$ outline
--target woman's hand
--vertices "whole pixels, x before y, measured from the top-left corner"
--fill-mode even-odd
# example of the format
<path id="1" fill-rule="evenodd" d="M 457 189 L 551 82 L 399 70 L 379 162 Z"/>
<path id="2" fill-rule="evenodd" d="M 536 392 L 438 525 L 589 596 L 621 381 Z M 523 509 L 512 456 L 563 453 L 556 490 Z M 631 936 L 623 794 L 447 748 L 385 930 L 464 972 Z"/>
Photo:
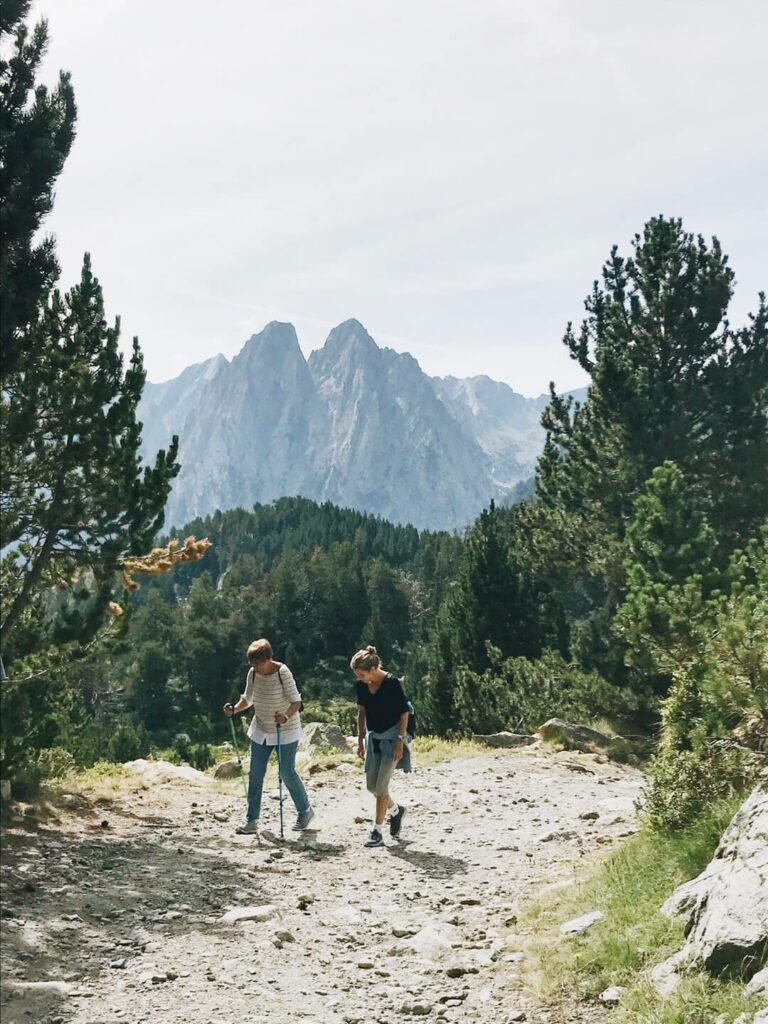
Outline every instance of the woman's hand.
<path id="1" fill-rule="evenodd" d="M 234 714 L 234 707 L 230 702 L 224 705 L 223 711 L 226 717 L 231 718 Z"/>
<path id="2" fill-rule="evenodd" d="M 288 720 L 287 714 L 277 711 L 279 712 L 275 712 L 275 724 L 282 726 L 286 724 Z"/>
<path id="3" fill-rule="evenodd" d="M 393 760 L 396 766 L 402 758 L 403 754 L 403 747 L 404 745 L 402 739 L 396 739 L 393 744 Z"/>

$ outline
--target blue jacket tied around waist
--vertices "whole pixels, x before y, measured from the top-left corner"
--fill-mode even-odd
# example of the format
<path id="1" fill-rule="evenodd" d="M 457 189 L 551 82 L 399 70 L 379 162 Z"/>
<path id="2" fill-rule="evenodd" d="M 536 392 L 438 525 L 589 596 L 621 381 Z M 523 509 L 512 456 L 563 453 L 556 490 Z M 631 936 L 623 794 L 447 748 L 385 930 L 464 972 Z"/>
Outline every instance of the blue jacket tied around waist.
<path id="1" fill-rule="evenodd" d="M 383 760 L 392 760 L 394 744 L 399 735 L 399 724 L 383 732 L 368 731 L 367 736 L 365 764 L 364 768 L 366 772 L 372 770 L 374 754 L 372 739 L 378 741 L 380 755 Z M 411 772 L 411 758 L 409 746 L 410 738 L 406 737 L 403 743 L 403 754 L 396 768 L 407 773 Z"/>

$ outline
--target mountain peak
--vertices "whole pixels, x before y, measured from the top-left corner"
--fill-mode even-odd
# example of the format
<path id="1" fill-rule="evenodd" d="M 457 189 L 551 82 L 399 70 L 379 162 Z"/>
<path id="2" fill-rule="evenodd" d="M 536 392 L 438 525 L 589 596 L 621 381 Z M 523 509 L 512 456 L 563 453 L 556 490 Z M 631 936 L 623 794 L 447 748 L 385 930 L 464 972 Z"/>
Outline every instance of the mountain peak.
<path id="1" fill-rule="evenodd" d="M 380 352 L 376 343 L 359 321 L 353 318 L 345 321 L 331 330 L 322 350 L 324 354 L 336 357 L 341 354 L 355 352 L 361 355 L 374 355 Z"/>
<path id="2" fill-rule="evenodd" d="M 256 360 L 265 360 L 272 365 L 284 362 L 288 358 L 294 359 L 297 354 L 303 362 L 303 358 L 294 326 L 289 323 L 273 321 L 265 326 L 262 331 L 252 335 L 245 344 L 237 358 L 244 359 L 249 363 Z"/>

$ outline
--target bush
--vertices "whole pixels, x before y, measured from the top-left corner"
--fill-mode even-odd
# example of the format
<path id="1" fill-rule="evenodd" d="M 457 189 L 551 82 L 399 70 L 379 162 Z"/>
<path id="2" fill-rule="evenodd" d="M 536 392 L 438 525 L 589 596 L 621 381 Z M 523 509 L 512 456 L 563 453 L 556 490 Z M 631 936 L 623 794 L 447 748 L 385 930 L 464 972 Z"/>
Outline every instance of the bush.
<path id="1" fill-rule="evenodd" d="M 122 763 L 149 756 L 150 750 L 150 742 L 148 733 L 143 726 L 136 727 L 132 722 L 126 720 L 118 724 L 108 741 L 106 747 L 107 760 Z"/>
<path id="2" fill-rule="evenodd" d="M 595 672 L 586 672 L 564 660 L 556 651 L 545 650 L 540 659 L 533 660 L 521 657 L 503 659 L 497 649 L 490 647 L 491 667 L 481 674 L 462 667 L 457 673 L 455 698 L 458 730 L 462 733 L 490 733 L 503 730 L 532 731 L 546 718 L 557 717 L 574 720 L 590 720 L 597 714 L 612 716 L 624 713 L 633 706 L 633 697 L 627 690 L 611 685 Z"/>
<path id="3" fill-rule="evenodd" d="M 42 779 L 62 778 L 76 771 L 76 760 L 70 752 L 61 747 L 52 747 L 40 750 L 37 756 L 37 765 Z"/>
<path id="4" fill-rule="evenodd" d="M 212 751 L 208 744 L 203 743 L 188 747 L 189 756 L 189 763 L 197 770 L 204 771 L 213 765 L 215 761 Z"/>
<path id="5" fill-rule="evenodd" d="M 702 747 L 697 750 L 670 750 L 662 748 L 651 763 L 648 775 L 648 783 L 642 798 L 642 806 L 650 826 L 658 832 L 680 831 L 696 821 L 716 803 L 744 788 L 749 772 L 749 766 L 742 751 Z"/>

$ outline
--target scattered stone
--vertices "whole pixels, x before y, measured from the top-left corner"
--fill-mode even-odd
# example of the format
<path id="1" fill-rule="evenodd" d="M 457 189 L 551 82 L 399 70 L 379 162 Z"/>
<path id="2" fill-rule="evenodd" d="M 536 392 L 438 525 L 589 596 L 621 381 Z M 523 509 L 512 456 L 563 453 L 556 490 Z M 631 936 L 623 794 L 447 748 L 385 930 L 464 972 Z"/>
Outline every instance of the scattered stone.
<path id="1" fill-rule="evenodd" d="M 478 974 L 478 967 L 458 964 L 447 967 L 445 971 L 446 975 L 450 978 L 457 978 L 462 977 L 468 974 Z"/>
<path id="2" fill-rule="evenodd" d="M 108 965 L 110 969 L 125 969 L 127 962 L 126 958 L 122 958 L 116 960 L 110 961 Z"/>
<path id="3" fill-rule="evenodd" d="M 573 830 L 562 829 L 560 830 L 553 830 L 542 833 L 538 838 L 538 842 L 543 843 L 550 842 L 554 840 L 567 840 L 575 837 L 578 834 Z"/>
<path id="4" fill-rule="evenodd" d="M 358 969 L 363 970 L 372 970 L 375 966 L 374 962 L 366 959 L 358 960 L 356 965 Z"/>
<path id="5" fill-rule="evenodd" d="M 417 934 L 418 929 L 414 928 L 405 928 L 396 926 L 392 928 L 392 935 L 397 938 L 407 938 Z"/>
<path id="6" fill-rule="evenodd" d="M 513 1011 L 507 1018 L 507 1024 L 519 1024 L 519 1022 L 525 1022 L 527 1019 L 527 1014 L 522 1009 L 517 1011 Z"/>
<path id="7" fill-rule="evenodd" d="M 432 1004 L 415 1003 L 411 1004 L 407 1003 L 402 1005 L 400 1012 L 405 1015 L 422 1016 L 427 1016 L 431 1014 L 433 1010 Z"/>
<path id="8" fill-rule="evenodd" d="M 262 923 L 271 919 L 277 915 L 277 907 L 267 904 L 266 905 L 241 907 L 233 909 L 225 913 L 221 919 L 222 923 L 229 925 L 233 925 L 243 921 L 254 921 L 258 923 Z"/>
<path id="9" fill-rule="evenodd" d="M 567 935 L 576 935 L 581 934 L 598 922 L 604 919 L 604 913 L 597 911 L 593 911 L 565 923 L 560 926 L 560 933 Z"/>
<path id="10" fill-rule="evenodd" d="M 580 814 L 579 817 L 582 820 L 592 821 L 597 820 L 600 816 L 599 812 L 595 810 L 590 810 Z"/>
<path id="11" fill-rule="evenodd" d="M 298 908 L 303 911 L 306 911 L 310 905 L 314 903 L 316 898 L 313 894 L 303 894 L 298 897 Z"/>
<path id="12" fill-rule="evenodd" d="M 478 744 L 494 748 L 508 749 L 532 744 L 536 741 L 536 737 L 525 734 L 520 734 L 509 732 L 501 732 L 492 734 L 474 734 L 471 739 Z"/>
<path id="13" fill-rule="evenodd" d="M 415 953 L 427 959 L 435 959 L 442 955 L 460 942 L 460 934 L 457 928 L 449 925 L 443 926 L 427 925 L 410 938 L 398 944 L 397 951 Z"/>
<path id="14" fill-rule="evenodd" d="M 610 986 L 601 993 L 599 997 L 600 1001 L 608 1005 L 614 1005 L 619 1003 L 623 994 L 626 990 L 626 987 L 616 986 Z"/>
<path id="15" fill-rule="evenodd" d="M 284 943 L 292 943 L 296 941 L 295 936 L 291 932 L 284 930 L 275 932 L 275 937 Z"/>

